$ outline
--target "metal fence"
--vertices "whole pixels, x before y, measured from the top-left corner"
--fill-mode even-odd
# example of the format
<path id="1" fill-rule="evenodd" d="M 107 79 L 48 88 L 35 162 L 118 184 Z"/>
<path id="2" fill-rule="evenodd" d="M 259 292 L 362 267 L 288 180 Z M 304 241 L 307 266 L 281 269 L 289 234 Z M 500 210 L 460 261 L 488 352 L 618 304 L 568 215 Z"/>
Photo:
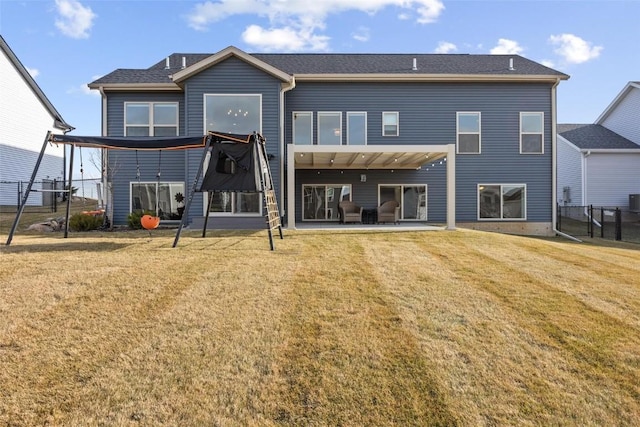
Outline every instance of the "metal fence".
<path id="1" fill-rule="evenodd" d="M 45 179 L 33 182 L 29 196 L 24 206 L 29 207 L 29 212 L 57 212 L 62 207 L 60 206 L 66 199 L 66 193 L 64 192 L 66 185 L 65 181 Z M 18 207 L 21 203 L 30 181 L 0 181 L 0 207 L 3 212 L 17 212 Z M 73 197 L 93 199 L 97 199 L 97 184 L 99 185 L 100 179 L 85 179 L 73 181 Z"/>
<path id="2" fill-rule="evenodd" d="M 559 231 L 577 237 L 601 238 L 619 241 L 623 241 L 635 243 L 640 243 L 640 212 L 616 207 L 576 206 L 566 206 L 558 205 L 558 209 L 557 222 L 556 226 Z"/>

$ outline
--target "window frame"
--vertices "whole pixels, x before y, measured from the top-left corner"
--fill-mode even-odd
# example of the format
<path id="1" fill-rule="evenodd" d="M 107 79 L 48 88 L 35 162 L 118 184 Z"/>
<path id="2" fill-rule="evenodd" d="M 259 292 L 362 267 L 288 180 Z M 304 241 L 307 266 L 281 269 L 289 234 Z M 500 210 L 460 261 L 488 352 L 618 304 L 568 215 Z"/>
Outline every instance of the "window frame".
<path id="1" fill-rule="evenodd" d="M 300 209 L 301 216 L 300 217 L 303 222 L 317 222 L 321 221 L 328 222 L 339 222 L 339 213 L 337 208 L 340 201 L 345 200 L 352 201 L 353 191 L 353 185 L 350 183 L 315 183 L 309 184 L 301 184 L 301 198 L 300 202 L 301 211 Z M 324 210 L 325 218 L 305 218 L 305 187 L 324 187 Z M 341 187 L 341 197 L 336 200 L 335 193 L 335 188 Z M 342 192 L 345 186 L 348 188 L 348 199 L 343 199 Z M 329 206 L 329 202 L 334 203 L 336 207 L 335 212 Z M 328 213 L 330 212 L 332 217 L 328 219 Z"/>
<path id="2" fill-rule="evenodd" d="M 377 196 L 378 206 L 382 205 L 381 195 L 380 191 L 382 187 L 400 188 L 400 200 L 398 201 L 400 209 L 400 220 L 403 221 L 412 222 L 428 221 L 428 184 L 416 183 L 378 183 Z M 424 218 L 405 218 L 405 187 L 420 187 L 424 189 Z M 421 199 L 418 203 L 422 203 Z"/>
<path id="3" fill-rule="evenodd" d="M 128 130 L 130 128 L 148 128 L 148 137 L 155 137 L 155 128 L 170 128 L 175 127 L 175 136 L 180 135 L 179 122 L 179 102 L 169 101 L 125 101 L 123 107 L 124 108 L 123 121 L 124 128 L 123 133 L 124 136 L 137 136 L 135 135 L 129 135 Z M 155 113 L 155 105 L 171 105 L 175 106 L 175 125 L 171 124 L 155 124 L 154 121 Z M 148 120 L 146 124 L 128 124 L 128 107 L 135 105 L 145 105 L 148 109 Z"/>
<path id="4" fill-rule="evenodd" d="M 339 146 L 343 145 L 343 130 L 342 115 L 342 111 L 317 111 L 316 127 L 317 145 L 330 146 Z M 338 143 L 327 144 L 322 142 L 321 137 L 321 132 L 322 128 L 320 123 L 322 118 L 327 118 L 329 117 L 337 117 L 339 125 L 338 129 L 339 135 L 337 135 L 338 139 Z M 336 128 L 334 128 L 335 133 Z"/>
<path id="5" fill-rule="evenodd" d="M 313 130 L 313 111 L 292 111 L 292 143 L 298 145 L 314 145 Z M 309 143 L 298 144 L 296 140 L 296 115 L 303 115 L 309 117 Z"/>
<path id="6" fill-rule="evenodd" d="M 129 214 L 140 209 L 134 209 L 134 186 L 139 185 L 153 185 L 155 188 L 155 197 L 157 201 L 158 199 L 159 187 L 163 185 L 167 185 L 171 188 L 172 185 L 178 186 L 179 184 L 182 188 L 180 192 L 184 197 L 183 202 L 175 201 L 175 194 L 170 195 L 170 201 L 171 209 L 168 214 L 174 213 L 173 208 L 174 201 L 176 205 L 176 212 L 179 207 L 184 207 L 184 205 L 186 198 L 186 185 L 184 181 L 153 181 L 149 180 L 143 181 L 136 181 L 129 181 Z M 178 217 L 177 219 L 161 219 L 161 222 L 168 221 L 181 221 Z M 144 211 L 145 210 L 155 211 L 155 205 L 152 209 L 140 208 Z M 182 206 L 178 205 L 182 203 Z"/>
<path id="7" fill-rule="evenodd" d="M 527 184 L 521 183 L 478 183 L 476 192 L 477 198 L 477 221 L 527 221 Z M 500 187 L 500 217 L 495 218 L 483 217 L 481 215 L 481 193 L 482 187 Z M 522 204 L 522 217 L 514 218 L 509 217 L 505 218 L 504 215 L 504 187 L 518 187 L 522 188 L 523 199 Z"/>
<path id="8" fill-rule="evenodd" d="M 218 129 L 210 129 L 208 128 L 207 107 L 207 97 L 256 97 L 258 100 L 258 128 L 246 133 L 251 133 L 255 132 L 262 133 L 263 117 L 263 97 L 261 93 L 204 93 L 202 98 L 203 104 L 203 123 L 204 127 L 203 131 L 205 135 L 209 130 L 224 132 L 244 134 L 246 132 L 231 132 Z"/>
<path id="9" fill-rule="evenodd" d="M 206 211 L 209 207 L 209 198 L 210 196 L 208 192 L 206 194 L 203 198 L 204 202 L 203 210 L 205 215 L 212 217 L 232 217 L 236 218 L 243 217 L 255 217 L 262 216 L 263 214 L 262 192 L 244 192 L 222 191 L 217 192 L 213 192 L 213 194 L 223 194 L 221 193 L 229 194 L 231 197 L 230 205 L 232 210 L 229 212 L 222 212 Z M 249 194 L 258 196 L 258 212 L 238 212 L 237 208 L 238 198 L 244 196 Z"/>
<path id="10" fill-rule="evenodd" d="M 365 147 L 367 144 L 367 111 L 348 111 L 346 114 L 346 124 L 347 128 L 346 133 L 346 145 L 355 145 L 360 146 L 364 145 Z M 362 144 L 351 144 L 351 125 L 350 118 L 355 116 L 362 116 L 364 119 L 364 127 L 363 131 L 364 141 Z"/>
<path id="11" fill-rule="evenodd" d="M 523 155 L 543 155 L 545 142 L 544 137 L 544 112 L 536 111 L 524 111 L 519 114 L 520 121 L 519 122 L 519 140 L 520 144 L 519 149 L 519 153 Z M 540 116 L 540 125 L 541 129 L 540 132 L 523 132 L 523 116 L 528 115 L 535 115 L 533 114 Z M 528 151 L 523 151 L 523 135 L 540 135 L 540 151 L 534 151 L 536 152 Z"/>
<path id="12" fill-rule="evenodd" d="M 399 112 L 397 111 L 383 111 L 382 114 L 382 136 L 385 137 L 395 137 L 399 136 Z M 387 115 L 391 116 L 391 115 L 395 116 L 395 134 L 386 134 L 385 131 L 385 118 Z"/>
<path id="13" fill-rule="evenodd" d="M 456 113 L 456 154 L 481 154 L 482 152 L 481 145 L 482 147 L 482 116 L 481 112 L 477 111 L 460 111 Z M 474 114 L 478 116 L 478 131 L 474 132 L 460 131 L 460 115 L 469 115 Z M 460 151 L 460 135 L 478 135 L 478 151 Z"/>

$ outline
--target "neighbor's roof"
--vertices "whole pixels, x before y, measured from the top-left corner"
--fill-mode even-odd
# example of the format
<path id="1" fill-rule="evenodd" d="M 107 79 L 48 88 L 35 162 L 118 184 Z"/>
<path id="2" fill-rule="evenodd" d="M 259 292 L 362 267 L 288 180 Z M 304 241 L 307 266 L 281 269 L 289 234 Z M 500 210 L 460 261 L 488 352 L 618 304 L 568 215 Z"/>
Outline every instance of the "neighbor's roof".
<path id="1" fill-rule="evenodd" d="M 568 79 L 569 76 L 518 55 L 425 54 L 271 54 L 263 53 L 247 54 L 232 46 L 214 54 L 194 54 L 174 53 L 168 57 L 170 68 L 166 68 L 167 58 L 146 69 L 118 69 L 91 83 L 91 87 L 113 84 L 160 84 L 173 83 L 172 74 L 184 75 L 186 71 L 192 67 L 197 68 L 223 52 L 229 52 L 244 60 L 250 60 L 299 79 L 308 76 L 324 77 L 349 75 L 359 77 L 367 75 L 385 77 L 393 76 L 402 77 L 446 76 L 485 77 L 490 76 L 507 79 L 515 77 L 526 78 L 542 77 L 552 79 Z M 514 69 L 508 68 L 512 58 Z M 182 69 L 183 57 L 187 70 Z M 412 69 L 415 58 L 416 70 Z"/>
<path id="2" fill-rule="evenodd" d="M 595 124 L 557 124 L 557 133 L 580 149 L 636 149 L 640 150 L 640 146 L 612 131 L 601 125 Z"/>
<path id="3" fill-rule="evenodd" d="M 0 34 L 0 50 L 3 51 L 18 72 L 43 105 L 47 110 L 54 120 L 54 127 L 63 131 L 69 131 L 74 129 L 74 127 L 65 122 L 61 115 L 55 108 L 27 70 Z"/>
<path id="4" fill-rule="evenodd" d="M 601 115 L 597 118 L 595 123 L 602 124 L 606 119 L 629 94 L 634 90 L 640 90 L 640 81 L 629 81 L 625 86 L 619 94 L 615 98 L 606 108 Z"/>

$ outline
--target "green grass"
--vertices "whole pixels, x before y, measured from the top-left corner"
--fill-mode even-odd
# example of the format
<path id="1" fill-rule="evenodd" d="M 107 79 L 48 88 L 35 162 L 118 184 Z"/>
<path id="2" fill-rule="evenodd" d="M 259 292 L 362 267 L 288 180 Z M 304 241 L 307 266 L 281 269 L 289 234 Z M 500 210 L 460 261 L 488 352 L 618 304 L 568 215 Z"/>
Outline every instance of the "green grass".
<path id="1" fill-rule="evenodd" d="M 0 250 L 0 424 L 15 425 L 377 425 L 419 426 L 434 425 L 638 425 L 640 421 L 640 255 L 637 245 L 577 243 L 559 239 L 540 239 L 470 231 L 374 232 L 285 231 L 285 240 L 275 239 L 276 251 L 270 251 L 266 231 L 212 231 L 203 239 L 198 231 L 184 231 L 177 248 L 171 248 L 176 230 L 74 233 L 66 240 L 58 234 L 17 233 L 11 245 Z"/>

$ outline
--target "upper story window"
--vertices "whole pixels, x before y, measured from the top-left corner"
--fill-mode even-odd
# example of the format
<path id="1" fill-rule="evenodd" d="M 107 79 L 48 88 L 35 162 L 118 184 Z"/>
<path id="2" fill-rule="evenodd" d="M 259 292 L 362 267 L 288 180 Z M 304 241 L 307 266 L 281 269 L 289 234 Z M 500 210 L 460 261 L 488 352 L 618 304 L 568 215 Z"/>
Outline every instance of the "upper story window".
<path id="1" fill-rule="evenodd" d="M 319 145 L 341 145 L 342 137 L 342 112 L 318 112 L 317 124 L 318 142 Z"/>
<path id="2" fill-rule="evenodd" d="M 382 112 L 382 127 L 383 125 L 382 132 L 383 136 L 399 136 L 399 112 Z"/>
<path id="3" fill-rule="evenodd" d="M 523 184 L 480 184 L 478 187 L 478 218 L 481 220 L 521 220 L 526 219 L 526 186 Z"/>
<path id="4" fill-rule="evenodd" d="M 168 102 L 127 102 L 125 105 L 125 136 L 178 136 L 178 103 Z"/>
<path id="5" fill-rule="evenodd" d="M 366 145 L 367 141 L 367 112 L 347 112 L 347 145 Z"/>
<path id="6" fill-rule="evenodd" d="M 457 154 L 479 154 L 481 151 L 481 112 L 456 112 L 457 124 Z"/>
<path id="7" fill-rule="evenodd" d="M 544 143 L 543 132 L 544 113 L 540 112 L 520 112 L 520 154 L 544 154 Z"/>
<path id="8" fill-rule="evenodd" d="M 261 94 L 204 94 L 205 108 L 205 131 L 213 131 L 237 134 L 250 134 L 254 132 L 261 133 Z"/>
<path id="9" fill-rule="evenodd" d="M 313 112 L 293 112 L 292 128 L 293 138 L 293 143 L 299 145 L 313 145 L 313 126 L 312 124 Z"/>

